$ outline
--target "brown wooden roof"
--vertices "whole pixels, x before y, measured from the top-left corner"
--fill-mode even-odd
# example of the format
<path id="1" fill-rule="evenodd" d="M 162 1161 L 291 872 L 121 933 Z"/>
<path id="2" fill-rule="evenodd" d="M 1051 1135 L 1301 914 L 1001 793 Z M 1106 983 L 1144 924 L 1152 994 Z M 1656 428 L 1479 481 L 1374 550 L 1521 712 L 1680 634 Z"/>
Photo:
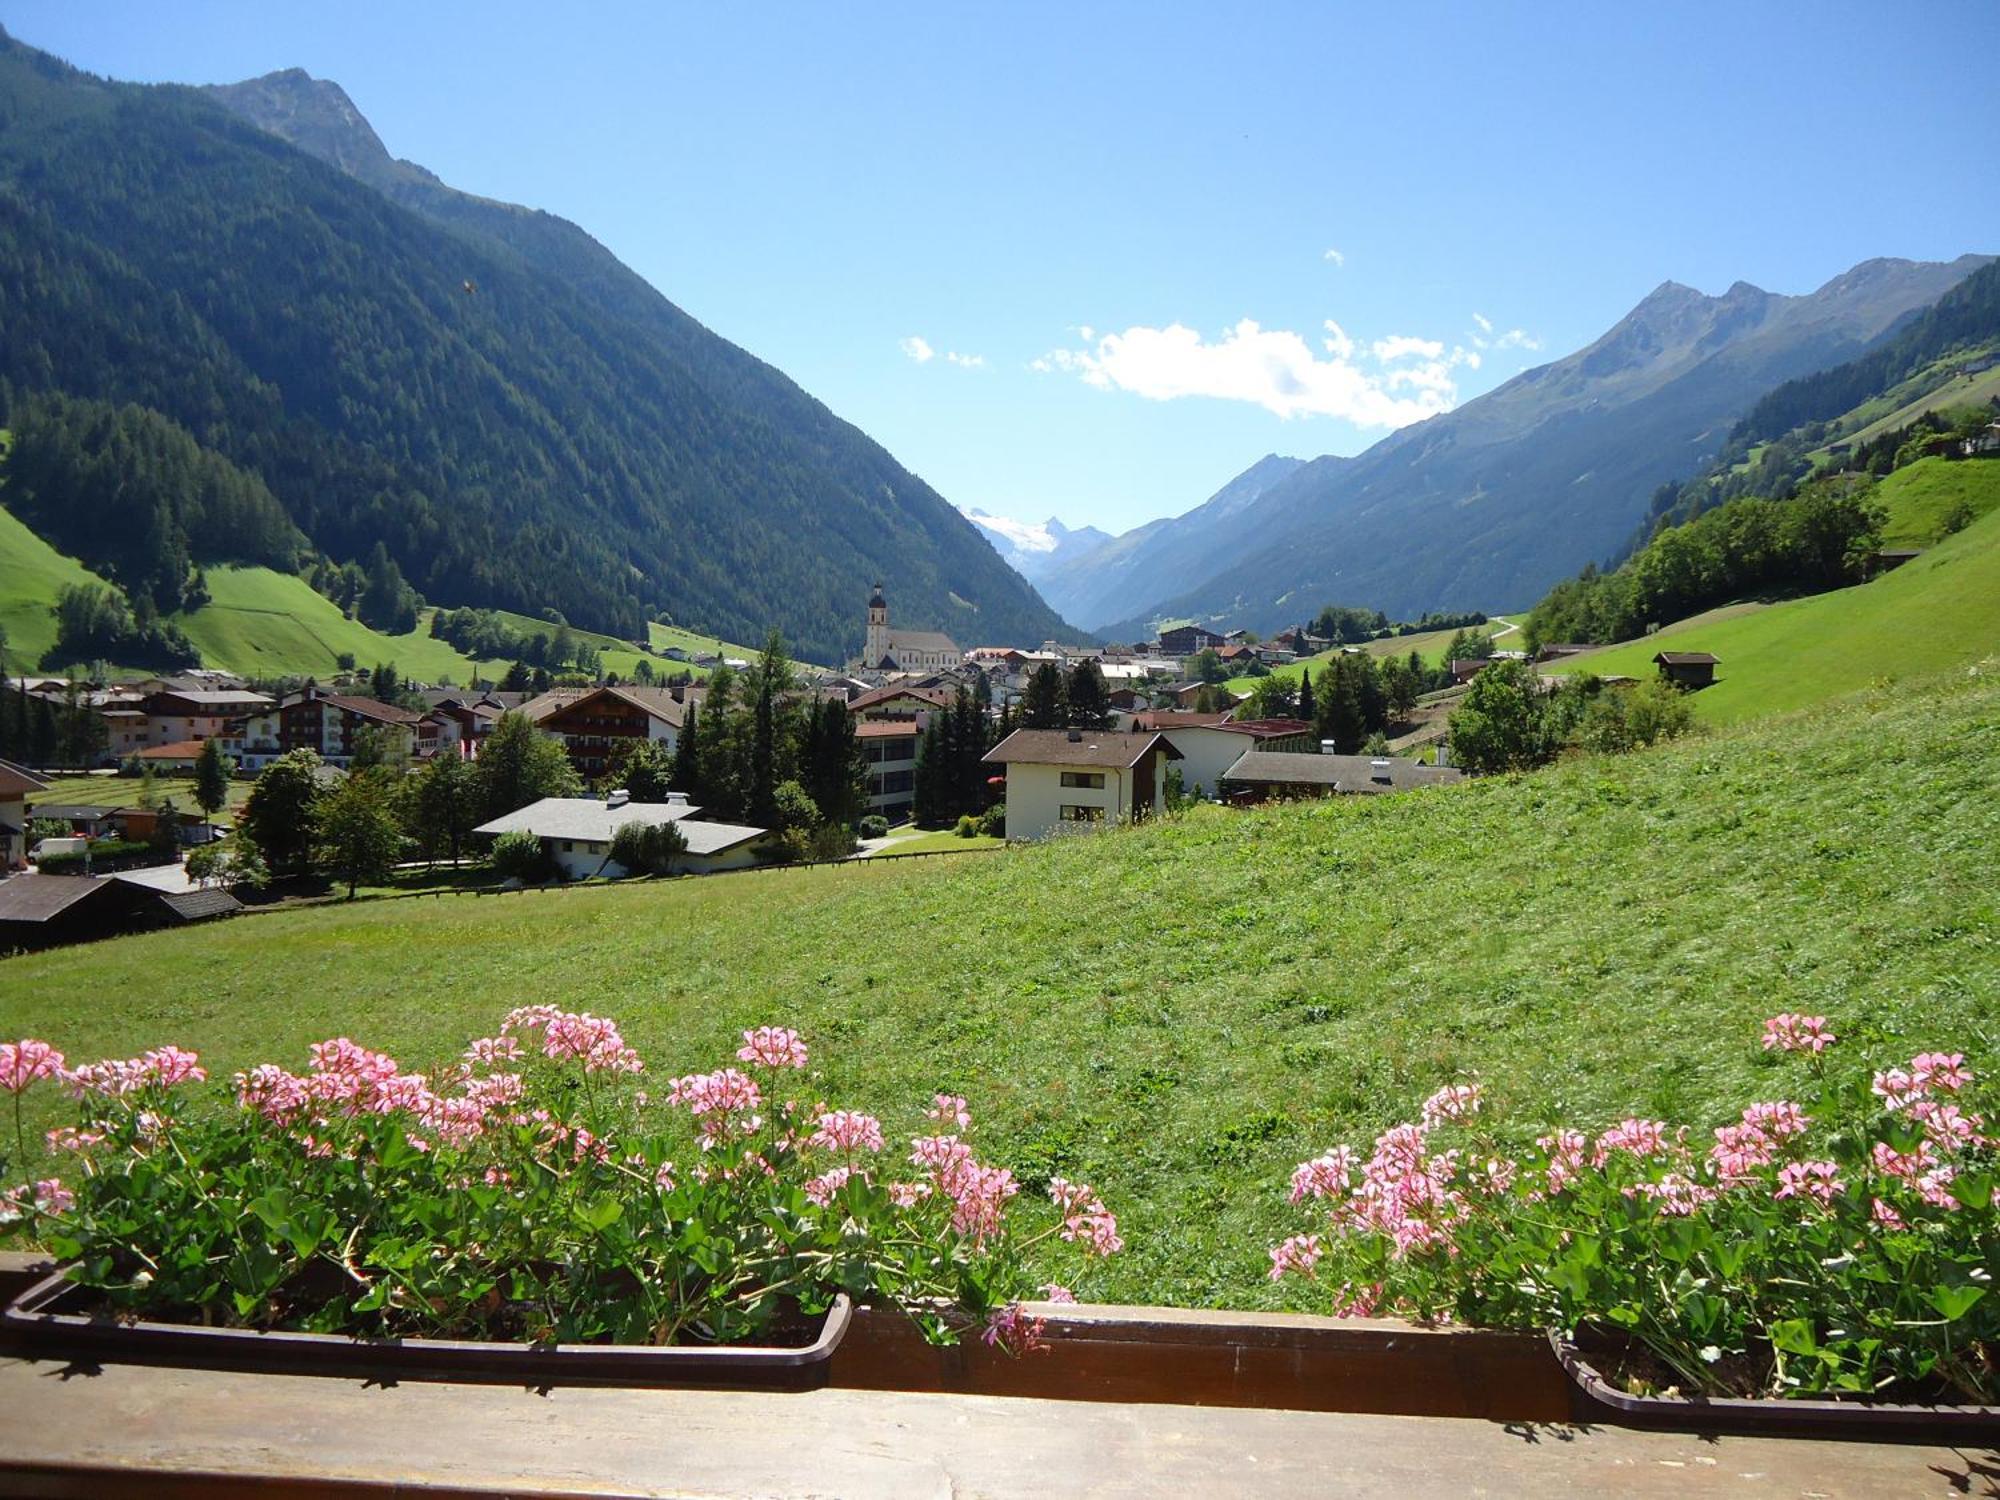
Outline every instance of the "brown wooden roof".
<path id="1" fill-rule="evenodd" d="M 21 796 L 38 791 L 46 790 L 47 783 L 25 767 L 0 758 L 0 796 Z"/>
<path id="2" fill-rule="evenodd" d="M 1654 661 L 1662 665 L 1719 665 L 1719 658 L 1711 654 L 1703 652 L 1684 652 L 1662 651 L 1656 654 Z"/>
<path id="3" fill-rule="evenodd" d="M 1080 731 L 1018 729 L 982 758 L 985 763 L 1005 764 L 1016 763 L 1067 766 L 1088 766 L 1127 769 L 1137 764 L 1156 747 L 1161 748 L 1169 759 L 1184 758 L 1163 734 L 1145 732 L 1124 734 L 1112 731 Z"/>

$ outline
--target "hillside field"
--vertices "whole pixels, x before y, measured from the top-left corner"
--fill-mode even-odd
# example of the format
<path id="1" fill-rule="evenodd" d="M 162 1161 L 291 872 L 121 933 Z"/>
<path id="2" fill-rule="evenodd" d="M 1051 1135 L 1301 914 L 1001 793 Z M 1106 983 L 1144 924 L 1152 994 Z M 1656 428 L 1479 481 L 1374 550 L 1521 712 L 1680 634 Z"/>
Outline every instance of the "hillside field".
<path id="1" fill-rule="evenodd" d="M 1712 725 L 1760 717 L 1820 702 L 1883 680 L 1903 679 L 1977 661 L 2000 645 L 2000 515 L 1988 515 L 1894 571 L 1864 584 L 1744 612 L 1723 609 L 1665 628 L 1649 637 L 1566 658 L 1549 671 L 1648 676 L 1656 671 L 1651 658 L 1662 649 L 1711 652 L 1720 659 L 1715 684 L 1693 695 L 1697 716 Z M 1978 465 L 1990 473 L 2000 482 L 2000 463 Z M 1892 515 L 1916 516 L 1916 503 Z"/>
<path id="2" fill-rule="evenodd" d="M 1951 460 L 1929 456 L 1883 477 L 1871 496 L 1886 511 L 1882 543 L 1890 548 L 1927 547 L 1942 539 L 1943 522 L 1961 502 L 1978 518 L 2000 508 L 2000 459 Z"/>
<path id="3" fill-rule="evenodd" d="M 1414 650 L 1427 662 L 1437 662 L 1457 632 L 1453 629 L 1370 640 L 1360 645 L 1364 653 L 1378 659 L 1394 656 L 1405 657 Z M 1308 666 L 1317 671 L 1323 668 L 1341 648 L 1335 648 L 1294 663 L 1273 667 L 1270 675 L 1296 680 Z M 1481 627 L 1467 627 L 1475 634 L 1484 633 L 1500 641 L 1518 628 L 1515 621 L 1507 617 L 1493 616 Z M 1224 685 L 1234 691 L 1245 692 L 1257 678 L 1245 675 L 1228 680 Z"/>
<path id="4" fill-rule="evenodd" d="M 1488 1088 L 1495 1130 L 1516 1142 L 1561 1119 L 1595 1124 L 1632 1112 L 1706 1125 L 1790 1084 L 1754 1041 L 1759 1018 L 1784 1009 L 1828 1014 L 1845 1047 L 1884 1060 L 1942 1046 L 1993 1067 L 2000 1042 L 2000 659 L 1634 755 L 1396 797 L 1198 812 L 1140 827 L 971 859 L 892 862 L 493 896 L 391 899 L 284 912 L 0 961 L 0 1035 L 47 1037 L 78 1061 L 171 1041 L 200 1049 L 217 1076 L 269 1058 L 302 1068 L 308 1041 L 344 1033 L 415 1063 L 443 1062 L 515 1004 L 545 1000 L 618 1018 L 657 1078 L 717 1064 L 752 1023 L 793 1021 L 806 1031 L 828 1100 L 881 1112 L 893 1136 L 912 1134 L 932 1090 L 968 1095 L 988 1154 L 1037 1185 L 1053 1172 L 1094 1181 L 1121 1216 L 1130 1250 L 1077 1287 L 1085 1298 L 1256 1307 L 1311 1295 L 1267 1280 L 1266 1247 L 1295 1225 L 1283 1198 L 1293 1163 L 1409 1115 L 1436 1085 L 1476 1075 Z"/>
<path id="5" fill-rule="evenodd" d="M 50 608 L 61 588 L 75 584 L 100 584 L 104 581 L 77 561 L 58 552 L 4 508 L 0 506 L 0 629 L 5 631 L 8 675 L 35 671 L 43 654 L 56 643 L 56 623 Z"/>

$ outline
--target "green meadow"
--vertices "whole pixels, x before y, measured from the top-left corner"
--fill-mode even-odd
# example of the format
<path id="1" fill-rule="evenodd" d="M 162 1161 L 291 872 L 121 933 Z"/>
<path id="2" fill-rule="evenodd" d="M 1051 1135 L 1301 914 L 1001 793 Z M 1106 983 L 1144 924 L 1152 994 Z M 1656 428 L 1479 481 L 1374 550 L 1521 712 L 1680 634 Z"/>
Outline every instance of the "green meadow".
<path id="1" fill-rule="evenodd" d="M 1519 1141 L 1558 1121 L 1599 1122 L 1633 1112 L 1704 1125 L 1793 1086 L 1755 1041 L 1758 1018 L 1783 1009 L 1828 1014 L 1846 1046 L 1877 1059 L 1943 1046 L 1992 1067 L 2000 1031 L 2000 660 L 1993 659 L 1634 754 L 1401 796 L 1192 813 L 1132 829 L 959 860 L 913 860 L 478 897 L 460 894 L 321 905 L 0 961 L 0 1035 L 45 1037 L 79 1060 L 171 1042 L 200 1049 L 218 1076 L 269 1058 L 302 1068 L 308 1041 L 344 1033 L 417 1064 L 443 1062 L 515 1004 L 544 1000 L 617 1017 L 658 1077 L 717 1064 L 746 1025 L 785 1021 L 804 1028 L 827 1099 L 872 1110 L 905 1135 L 935 1089 L 971 1098 L 985 1152 L 1034 1185 L 1057 1173 L 1094 1181 L 1121 1215 L 1130 1250 L 1078 1288 L 1087 1298 L 1266 1307 L 1301 1293 L 1267 1281 L 1265 1248 L 1293 1225 L 1282 1199 L 1292 1164 L 1340 1140 L 1364 1141 L 1444 1082 L 1477 1077 L 1488 1087 L 1496 1130 Z"/>

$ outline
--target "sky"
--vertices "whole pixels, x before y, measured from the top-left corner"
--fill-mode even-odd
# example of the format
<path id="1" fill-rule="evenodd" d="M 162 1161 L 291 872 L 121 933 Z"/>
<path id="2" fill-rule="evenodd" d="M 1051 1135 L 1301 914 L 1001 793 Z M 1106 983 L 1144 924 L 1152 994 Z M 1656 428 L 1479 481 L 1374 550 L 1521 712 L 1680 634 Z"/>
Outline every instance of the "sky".
<path id="1" fill-rule="evenodd" d="M 1990 0 L 1905 6 L 1700 5 L 755 5 L 440 3 L 306 5 L 234 0 L 0 0 L 7 30 L 92 72 L 134 81 L 227 82 L 294 65 L 342 85 L 391 150 L 463 189 L 571 218 L 703 323 L 781 368 L 956 503 L 1003 516 L 1119 530 L 1194 506 L 1265 453 L 1346 454 L 1592 341 L 1665 279 L 1719 294 L 1737 280 L 1798 294 L 1873 256 L 1937 259 L 2000 250 L 2000 175 L 1978 145 L 2000 141 L 2000 7 Z"/>

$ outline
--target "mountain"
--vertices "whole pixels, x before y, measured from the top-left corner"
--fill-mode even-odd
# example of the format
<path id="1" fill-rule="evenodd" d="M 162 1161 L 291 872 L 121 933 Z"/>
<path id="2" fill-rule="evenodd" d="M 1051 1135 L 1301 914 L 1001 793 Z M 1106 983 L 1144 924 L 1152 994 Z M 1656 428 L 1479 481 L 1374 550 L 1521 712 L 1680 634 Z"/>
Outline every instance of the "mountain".
<path id="1" fill-rule="evenodd" d="M 1113 539 L 1110 534 L 1091 526 L 1071 530 L 1053 517 L 1037 525 L 990 514 L 976 507 L 961 507 L 965 515 L 986 534 L 1005 561 L 1031 583 L 1037 583 L 1056 565 L 1085 558 Z"/>
<path id="2" fill-rule="evenodd" d="M 1967 255 L 1947 264 L 1884 259 L 1865 262 L 1805 296 L 1780 296 L 1740 282 L 1718 297 L 1666 281 L 1587 349 L 1522 374 L 1450 413 L 1401 429 L 1353 460 L 1315 460 L 1261 493 L 1233 522 L 1254 543 L 1179 590 L 1165 577 L 1148 601 L 1099 628 L 1113 638 L 1145 633 L 1155 618 L 1186 617 L 1268 631 L 1303 617 L 1327 601 L 1372 606 L 1400 618 L 1435 609 L 1508 607 L 1536 598 L 1554 581 L 1626 545 L 1658 485 L 1698 471 L 1722 446 L 1733 423 L 1773 386 L 1859 356 L 1991 258 Z"/>
<path id="3" fill-rule="evenodd" d="M 341 90 L 292 71 L 220 92 L 115 83 L 85 75 L 0 33 L 0 397 L 48 390 L 156 410 L 265 484 L 315 550 L 343 563 L 366 557 L 377 540 L 428 600 L 544 612 L 629 640 L 660 614 L 742 641 L 779 626 L 804 657 L 837 662 L 858 647 L 867 587 L 879 576 L 893 591 L 900 625 L 944 629 L 963 639 L 1034 642 L 1070 631 L 957 510 L 779 372 L 701 326 L 574 226 L 550 215 L 457 193 L 421 169 L 393 160 Z"/>
<path id="4" fill-rule="evenodd" d="M 1060 613 L 1091 628 L 1123 618 L 1168 591 L 1178 591 L 1253 550 L 1259 538 L 1232 522 L 1264 494 L 1303 465 L 1304 460 L 1273 454 L 1259 460 L 1200 505 L 1177 517 L 1151 522 L 1126 532 L 1091 552 L 1058 559 L 1034 578 L 1043 595 Z M 1338 465 L 1344 460 L 1321 460 Z"/>

